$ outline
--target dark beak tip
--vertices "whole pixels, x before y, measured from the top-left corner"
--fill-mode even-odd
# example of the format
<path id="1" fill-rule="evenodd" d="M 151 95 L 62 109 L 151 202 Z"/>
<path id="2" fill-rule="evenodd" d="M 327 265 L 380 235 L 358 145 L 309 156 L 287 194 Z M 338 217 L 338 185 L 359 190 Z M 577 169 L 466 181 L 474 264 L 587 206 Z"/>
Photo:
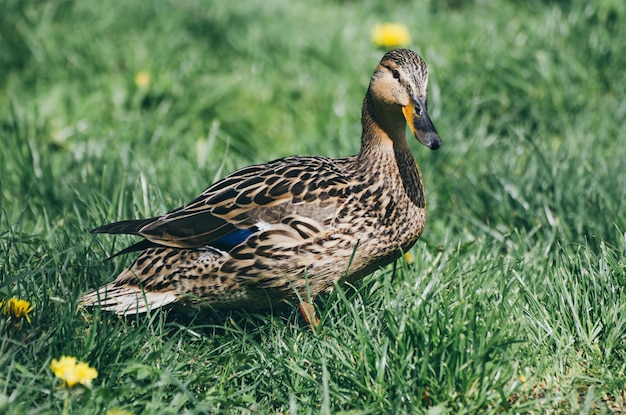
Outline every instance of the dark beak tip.
<path id="1" fill-rule="evenodd" d="M 439 134 L 430 132 L 422 136 L 417 136 L 418 140 L 419 141 L 427 147 L 432 150 L 436 150 L 440 148 L 442 144 L 442 139 L 437 135 Z"/>
<path id="2" fill-rule="evenodd" d="M 431 141 L 428 146 L 431 150 L 436 150 L 440 148 L 442 144 L 442 142 L 440 138 L 438 136 L 436 139 L 432 140 Z"/>

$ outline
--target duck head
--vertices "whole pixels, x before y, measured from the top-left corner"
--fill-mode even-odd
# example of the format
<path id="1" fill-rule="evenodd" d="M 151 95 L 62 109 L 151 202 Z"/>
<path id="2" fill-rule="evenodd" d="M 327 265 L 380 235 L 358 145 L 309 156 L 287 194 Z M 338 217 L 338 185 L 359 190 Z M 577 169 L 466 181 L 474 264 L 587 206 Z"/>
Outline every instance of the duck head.
<path id="1" fill-rule="evenodd" d="M 372 112 L 371 116 L 394 142 L 399 141 L 406 141 L 404 131 L 406 122 L 417 140 L 428 148 L 435 150 L 441 146 L 442 142 L 428 114 L 427 107 L 427 95 L 428 73 L 426 65 L 420 56 L 411 50 L 403 49 L 398 49 L 387 52 L 377 67 L 371 79 L 368 94 L 372 108 L 367 108 Z"/>

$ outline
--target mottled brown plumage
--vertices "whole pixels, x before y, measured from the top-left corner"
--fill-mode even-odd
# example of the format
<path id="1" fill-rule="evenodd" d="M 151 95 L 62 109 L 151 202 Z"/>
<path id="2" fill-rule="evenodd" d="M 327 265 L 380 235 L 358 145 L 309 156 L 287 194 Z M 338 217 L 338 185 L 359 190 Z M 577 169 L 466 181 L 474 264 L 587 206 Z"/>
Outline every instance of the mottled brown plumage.
<path id="1" fill-rule="evenodd" d="M 139 257 L 111 283 L 83 297 L 81 303 L 125 314 L 137 313 L 175 302 L 224 308 L 267 309 L 287 299 L 314 297 L 319 293 L 331 290 L 337 281 L 353 281 L 392 261 L 416 242 L 424 228 L 426 208 L 420 171 L 408 147 L 405 134 L 407 123 L 417 139 L 432 150 L 440 147 L 440 140 L 428 116 L 426 106 L 428 71 L 422 59 L 410 50 L 392 50 L 385 55 L 373 74 L 363 105 L 362 116 L 362 146 L 359 155 L 340 159 L 306 156 L 285 158 L 240 169 L 210 187 L 188 204 L 160 217 L 119 222 L 96 228 L 93 233 L 130 234 L 141 236 L 145 239 L 121 252 L 142 251 Z"/>

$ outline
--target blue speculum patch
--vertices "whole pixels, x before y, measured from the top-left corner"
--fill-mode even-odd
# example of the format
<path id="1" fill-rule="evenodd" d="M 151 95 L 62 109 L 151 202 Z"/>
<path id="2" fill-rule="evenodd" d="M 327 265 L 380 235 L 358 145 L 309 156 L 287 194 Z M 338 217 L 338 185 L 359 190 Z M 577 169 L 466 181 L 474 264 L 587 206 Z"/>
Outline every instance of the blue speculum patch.
<path id="1" fill-rule="evenodd" d="M 255 228 L 251 229 L 237 229 L 227 234 L 216 240 L 211 242 L 209 245 L 213 247 L 221 250 L 228 251 L 237 245 L 245 241 L 256 229 Z"/>

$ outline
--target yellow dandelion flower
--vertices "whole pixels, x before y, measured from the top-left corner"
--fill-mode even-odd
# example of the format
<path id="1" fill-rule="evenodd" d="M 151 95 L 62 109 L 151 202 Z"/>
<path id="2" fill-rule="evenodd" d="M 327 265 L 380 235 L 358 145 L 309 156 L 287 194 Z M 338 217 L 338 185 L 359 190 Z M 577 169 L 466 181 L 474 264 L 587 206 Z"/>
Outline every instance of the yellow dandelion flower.
<path id="1" fill-rule="evenodd" d="M 60 360 L 53 359 L 50 365 L 51 369 L 56 376 L 64 381 L 70 388 L 78 384 L 89 386 L 92 380 L 96 378 L 98 374 L 96 369 L 90 367 L 87 363 L 77 362 L 76 357 L 62 356 Z"/>
<path id="2" fill-rule="evenodd" d="M 0 301 L 0 308 L 2 311 L 2 315 L 7 316 L 18 318 L 25 318 L 29 323 L 31 322 L 29 314 L 34 310 L 32 305 L 29 301 L 13 297 L 6 301 Z"/>
<path id="3" fill-rule="evenodd" d="M 407 264 L 411 265 L 414 262 L 412 254 L 409 252 L 408 252 L 404 254 L 405 259 Z"/>
<path id="4" fill-rule="evenodd" d="M 143 70 L 136 73 L 134 79 L 135 84 L 138 88 L 142 89 L 146 89 L 150 84 L 151 78 L 149 72 Z"/>
<path id="5" fill-rule="evenodd" d="M 403 24 L 397 23 L 385 23 L 383 24 L 377 24 L 372 31 L 372 41 L 377 47 L 386 48 L 392 48 L 404 46 L 407 46 L 411 41 L 409 30 Z"/>
<path id="6" fill-rule="evenodd" d="M 519 376 L 519 378 L 520 382 L 525 383 L 527 380 L 526 376 L 523 374 Z"/>

